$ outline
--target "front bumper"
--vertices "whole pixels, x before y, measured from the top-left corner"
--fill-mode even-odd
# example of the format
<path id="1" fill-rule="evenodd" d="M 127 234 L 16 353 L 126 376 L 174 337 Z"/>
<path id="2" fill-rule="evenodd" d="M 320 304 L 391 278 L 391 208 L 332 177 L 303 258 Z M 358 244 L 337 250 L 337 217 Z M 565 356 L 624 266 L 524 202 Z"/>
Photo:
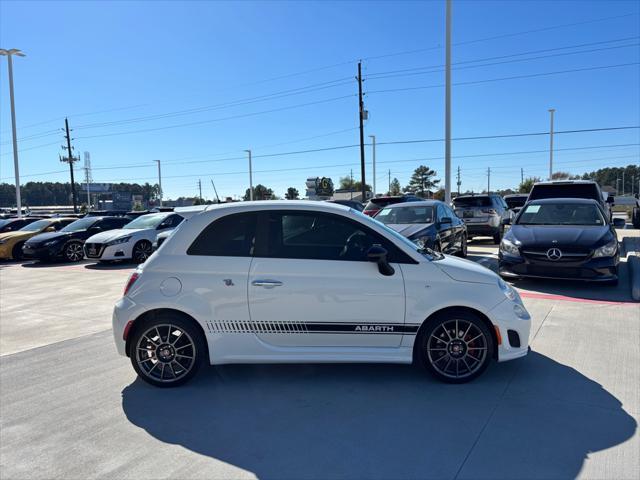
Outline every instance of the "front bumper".
<path id="1" fill-rule="evenodd" d="M 61 255 L 64 242 L 60 243 L 49 246 L 38 246 L 36 247 L 25 244 L 22 249 L 23 254 L 25 258 L 40 259 L 49 259 L 57 257 Z"/>
<path id="2" fill-rule="evenodd" d="M 12 254 L 13 244 L 14 243 L 10 244 L 4 243 L 6 244 L 0 244 L 0 259 L 10 259 L 12 258 Z"/>
<path id="3" fill-rule="evenodd" d="M 504 277 L 518 278 L 522 277 L 548 279 L 575 280 L 598 282 L 615 281 L 618 277 L 618 270 L 619 256 L 595 258 L 591 258 L 578 262 L 565 262 L 533 260 L 523 257 L 513 257 L 500 252 L 498 273 Z"/>
<path id="4" fill-rule="evenodd" d="M 524 308 L 521 302 L 514 302 L 510 300 L 505 300 L 491 310 L 488 314 L 495 327 L 499 329 L 500 334 L 502 341 L 498 348 L 498 361 L 501 362 L 516 359 L 527 355 L 529 344 L 529 338 L 531 327 L 531 320 L 518 318 L 514 312 L 514 306 L 517 304 Z"/>
<path id="5" fill-rule="evenodd" d="M 85 243 L 84 250 L 85 256 L 90 259 L 106 261 L 131 259 L 132 255 L 132 246 L 130 241 L 126 243 L 109 246 L 105 244 L 90 243 L 90 244 Z"/>

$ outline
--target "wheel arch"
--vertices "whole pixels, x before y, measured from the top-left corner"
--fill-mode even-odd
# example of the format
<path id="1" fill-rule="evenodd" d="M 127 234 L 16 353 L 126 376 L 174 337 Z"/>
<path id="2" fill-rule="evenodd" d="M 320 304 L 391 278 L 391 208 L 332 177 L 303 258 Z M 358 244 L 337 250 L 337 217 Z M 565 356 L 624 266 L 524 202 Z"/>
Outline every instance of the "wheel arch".
<path id="1" fill-rule="evenodd" d="M 492 354 L 493 358 L 497 361 L 499 340 L 498 340 L 494 325 L 488 317 L 482 312 L 474 308 L 465 306 L 453 306 L 440 309 L 429 315 L 422 323 L 416 335 L 413 347 L 413 359 L 416 360 L 417 350 L 420 343 L 418 340 L 429 323 L 439 316 L 446 314 L 452 315 L 461 312 L 474 314 L 483 321 L 490 333 L 495 346 L 495 348 Z"/>
<path id="2" fill-rule="evenodd" d="M 209 355 L 208 344 L 205 331 L 201 324 L 192 316 L 180 310 L 171 308 L 159 308 L 144 312 L 135 319 L 133 321 L 127 335 L 125 346 L 125 351 L 128 358 L 129 354 L 131 339 L 135 336 L 137 329 L 144 319 L 157 317 L 159 315 L 165 313 L 177 315 L 188 321 L 194 325 L 202 335 L 205 344 L 207 361 L 209 361 L 210 356 Z"/>

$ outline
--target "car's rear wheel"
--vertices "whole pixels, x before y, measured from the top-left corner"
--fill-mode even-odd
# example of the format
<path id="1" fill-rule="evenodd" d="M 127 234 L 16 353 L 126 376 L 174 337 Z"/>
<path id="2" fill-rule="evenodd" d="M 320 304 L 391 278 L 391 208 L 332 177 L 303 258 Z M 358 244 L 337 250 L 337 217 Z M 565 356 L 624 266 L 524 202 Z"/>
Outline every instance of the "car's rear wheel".
<path id="1" fill-rule="evenodd" d="M 20 260 L 24 259 L 24 255 L 22 250 L 22 246 L 23 248 L 25 242 L 20 242 L 15 245 L 14 246 L 12 250 L 12 258 L 15 260 Z"/>
<path id="2" fill-rule="evenodd" d="M 494 347 L 493 337 L 484 322 L 475 314 L 465 311 L 452 311 L 438 316 L 430 321 L 422 330 L 417 341 L 417 358 L 428 371 L 440 380 L 449 383 L 465 383 L 479 376 L 488 366 L 493 357 Z"/>
<path id="3" fill-rule="evenodd" d="M 143 263 L 153 252 L 152 246 L 151 242 L 145 240 L 141 240 L 134 245 L 132 253 L 132 258 L 134 262 L 139 263 Z"/>
<path id="4" fill-rule="evenodd" d="M 640 229 L 640 207 L 634 207 L 632 214 L 632 223 L 634 228 L 639 229 Z"/>
<path id="5" fill-rule="evenodd" d="M 65 259 L 70 262 L 78 262 L 82 260 L 84 256 L 83 246 L 81 242 L 69 242 L 65 247 L 63 253 Z"/>
<path id="6" fill-rule="evenodd" d="M 460 250 L 457 252 L 457 256 L 461 257 L 462 258 L 466 258 L 468 253 L 467 241 L 467 237 L 465 233 L 462 237 Z"/>
<path id="7" fill-rule="evenodd" d="M 173 387 L 183 384 L 193 377 L 204 362 L 207 354 L 206 344 L 203 335 L 193 321 L 180 315 L 162 314 L 141 320 L 141 324 L 136 327 L 129 345 L 129 355 L 134 369 L 140 378 L 146 382 L 159 387 Z"/>

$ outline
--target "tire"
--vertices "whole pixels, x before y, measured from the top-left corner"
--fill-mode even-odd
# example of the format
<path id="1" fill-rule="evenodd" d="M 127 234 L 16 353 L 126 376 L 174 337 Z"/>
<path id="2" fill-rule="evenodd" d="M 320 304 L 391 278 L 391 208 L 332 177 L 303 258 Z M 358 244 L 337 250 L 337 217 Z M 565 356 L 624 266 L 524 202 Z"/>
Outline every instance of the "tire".
<path id="1" fill-rule="evenodd" d="M 497 233 L 493 235 L 493 240 L 495 244 L 499 245 L 502 239 L 504 232 L 504 227 L 499 227 L 499 229 Z"/>
<path id="2" fill-rule="evenodd" d="M 132 260 L 136 263 L 143 263 L 153 252 L 152 243 L 146 240 L 141 240 L 134 245 L 132 252 Z"/>
<path id="3" fill-rule="evenodd" d="M 66 244 L 63 250 L 63 256 L 66 261 L 71 262 L 77 262 L 81 261 L 84 257 L 83 245 L 81 242 L 73 241 Z"/>
<path id="4" fill-rule="evenodd" d="M 634 207 L 632 217 L 632 223 L 634 228 L 639 229 L 640 229 L 640 207 Z"/>
<path id="5" fill-rule="evenodd" d="M 428 371 L 441 382 L 459 384 L 468 382 L 476 378 L 484 372 L 493 358 L 495 347 L 493 337 L 487 326 L 478 316 L 471 312 L 453 310 L 436 316 L 423 326 L 416 341 L 416 360 Z"/>
<path id="6" fill-rule="evenodd" d="M 468 253 L 467 241 L 467 237 L 465 233 L 462 238 L 461 247 L 460 252 L 459 250 L 455 255 L 461 258 L 466 258 Z"/>
<path id="7" fill-rule="evenodd" d="M 24 259 L 24 255 L 22 251 L 22 248 L 25 242 L 20 242 L 15 245 L 14 246 L 12 250 L 12 258 L 19 261 Z"/>
<path id="8" fill-rule="evenodd" d="M 157 315 L 139 320 L 140 324 L 135 326 L 129 345 L 129 355 L 133 368 L 142 380 L 157 387 L 165 388 L 176 387 L 190 381 L 208 357 L 205 337 L 194 321 L 182 315 L 175 313 L 162 313 Z"/>

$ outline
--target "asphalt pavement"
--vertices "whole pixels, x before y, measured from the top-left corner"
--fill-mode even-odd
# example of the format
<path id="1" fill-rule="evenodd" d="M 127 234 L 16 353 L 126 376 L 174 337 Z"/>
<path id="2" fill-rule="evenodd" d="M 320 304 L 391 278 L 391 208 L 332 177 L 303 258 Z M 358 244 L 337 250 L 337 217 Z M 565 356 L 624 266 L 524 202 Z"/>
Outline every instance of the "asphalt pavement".
<path id="1" fill-rule="evenodd" d="M 470 384 L 454 386 L 438 383 L 416 367 L 389 365 L 243 365 L 204 368 L 192 383 L 177 389 L 155 389 L 136 379 L 128 359 L 116 355 L 110 330 L 111 307 L 120 295 L 131 265 L 102 268 L 89 263 L 42 265 L 27 262 L 0 264 L 0 478 L 218 479 L 243 478 L 329 479 L 464 478 L 586 478 L 637 479 L 640 468 L 640 439 L 637 428 L 640 412 L 640 305 L 630 298 L 628 281 L 616 287 L 598 287 L 562 282 L 517 282 L 533 321 L 530 354 L 524 359 L 491 366 L 485 374 Z M 492 268 L 496 246 L 475 240 L 470 246 L 471 258 Z"/>

